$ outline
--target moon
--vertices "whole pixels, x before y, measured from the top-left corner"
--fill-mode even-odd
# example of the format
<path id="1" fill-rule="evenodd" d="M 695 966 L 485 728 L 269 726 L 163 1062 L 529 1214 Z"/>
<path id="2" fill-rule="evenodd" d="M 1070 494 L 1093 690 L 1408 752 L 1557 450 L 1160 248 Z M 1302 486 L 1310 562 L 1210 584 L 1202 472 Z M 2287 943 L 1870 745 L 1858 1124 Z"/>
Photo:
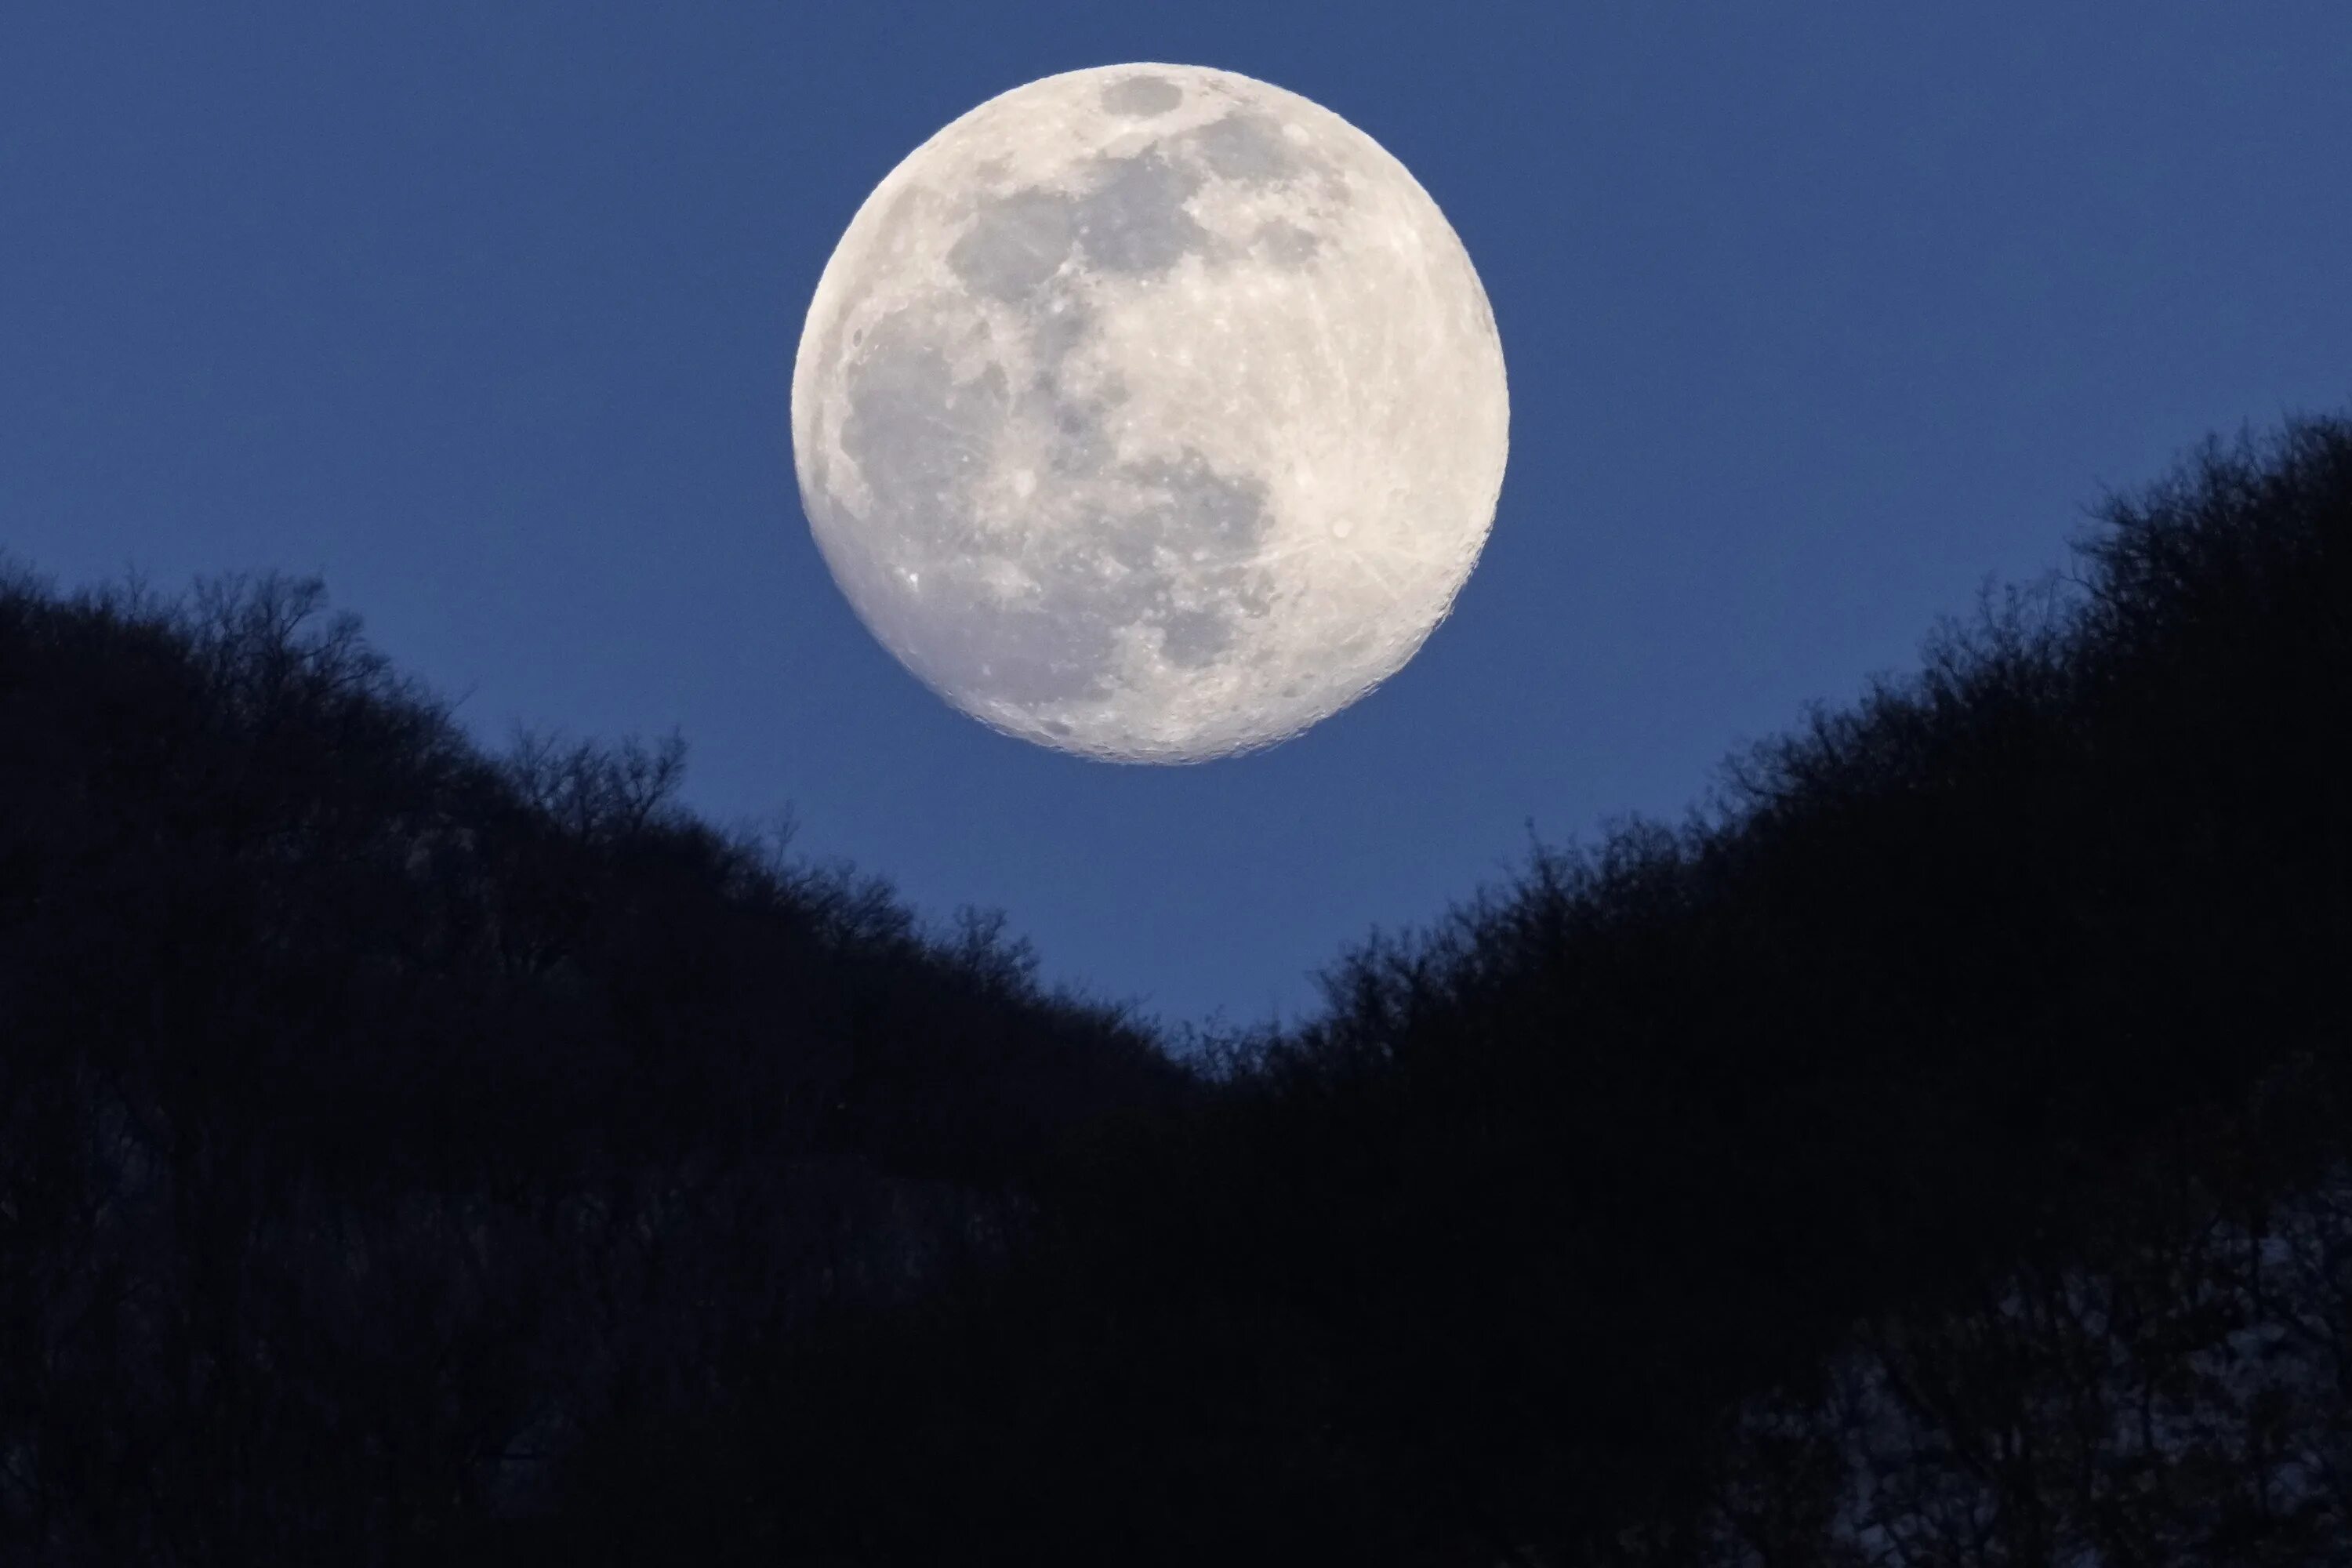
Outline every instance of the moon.
<path id="1" fill-rule="evenodd" d="M 797 347 L 791 426 L 799 490 L 820 553 L 863 624 L 911 672 L 958 709 L 1003 731 L 1072 753 L 1117 762 L 1192 763 L 1271 745 L 1340 710 L 1402 668 L 1447 613 L 1489 535 L 1507 460 L 1507 394 L 1499 338 L 1485 291 L 1460 240 L 1413 175 L 1363 132 L 1304 97 L 1231 71 L 1133 63 L 1057 74 L 1004 92 L 948 124 L 894 168 L 859 208 L 820 277 Z"/>

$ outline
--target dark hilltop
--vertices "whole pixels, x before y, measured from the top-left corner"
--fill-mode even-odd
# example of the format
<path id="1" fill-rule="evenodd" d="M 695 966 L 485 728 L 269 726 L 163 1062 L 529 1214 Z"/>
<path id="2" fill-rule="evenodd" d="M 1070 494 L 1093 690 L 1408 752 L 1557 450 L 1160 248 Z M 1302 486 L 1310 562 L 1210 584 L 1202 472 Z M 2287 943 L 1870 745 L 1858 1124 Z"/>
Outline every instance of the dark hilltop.
<path id="1" fill-rule="evenodd" d="M 1684 823 L 1617 823 L 1591 843 L 1532 848 L 1520 873 L 1409 935 L 1370 938 L 1331 965 L 1322 1015 L 1285 1031 L 1162 1039 L 1115 1005 L 1042 986 L 1030 950 L 985 910 L 927 925 L 882 880 L 794 859 L 785 835 L 719 828 L 677 804 L 683 746 L 524 739 L 488 752 L 301 582 L 244 579 L 165 600 L 134 586 L 61 595 L 20 569 L 0 577 L 0 1563 L 1462 1565 L 2343 1564 L 2352 1542 L 2352 421 L 2328 416 L 2201 451 L 2083 528 L 2071 573 L 1987 598 L 1927 637 L 1918 668 L 1732 756 Z"/>

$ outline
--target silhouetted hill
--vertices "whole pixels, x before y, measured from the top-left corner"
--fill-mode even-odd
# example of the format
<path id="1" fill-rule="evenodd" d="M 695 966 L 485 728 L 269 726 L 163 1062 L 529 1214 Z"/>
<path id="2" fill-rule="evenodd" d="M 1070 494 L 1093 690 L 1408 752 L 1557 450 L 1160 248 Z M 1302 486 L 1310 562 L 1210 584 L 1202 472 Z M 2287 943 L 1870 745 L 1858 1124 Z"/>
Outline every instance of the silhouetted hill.
<path id="1" fill-rule="evenodd" d="M 672 806 L 680 750 L 523 743 L 491 760 L 362 644 L 351 621 L 322 622 L 317 587 L 275 580 L 214 585 L 185 607 L 124 592 L 60 601 L 19 576 L 0 589 L 0 1560 L 152 1562 L 374 1562 L 395 1542 L 455 1542 L 460 1523 L 527 1491 L 531 1467 L 500 1456 L 551 1448 L 602 1408 L 661 1406 L 748 1346 L 834 1304 L 886 1300 L 1018 1229 L 1025 1173 L 1060 1129 L 1107 1103 L 1159 1102 L 1184 1079 L 1111 1011 L 1039 992 L 1027 952 L 984 916 L 931 936 L 877 882 L 788 867 L 775 844 L 723 836 Z"/>
<path id="2" fill-rule="evenodd" d="M 2346 1070 L 2352 424 L 2331 419 L 2198 457 L 2166 484 L 2111 502 L 2080 544 L 2081 571 L 1938 629 L 1918 671 L 1738 755 L 1685 824 L 1626 823 L 1589 849 L 1538 849 L 1521 876 L 1414 936 L 1367 942 L 1331 970 L 1325 1016 L 1292 1032 L 1218 1041 L 1184 1068 L 1111 1011 L 1038 990 L 1025 950 L 986 918 L 926 934 L 879 883 L 811 870 L 676 809 L 677 748 L 520 746 L 486 758 L 298 584 L 215 588 L 191 606 L 0 589 L 0 1558 L 35 1562 L 643 1562 L 842 1563 L 2330 1563 L 2352 1560 L 2352 1104 Z"/>
<path id="3" fill-rule="evenodd" d="M 1006 1286 L 793 1363 L 667 1472 L 682 1518 L 707 1513 L 712 1483 L 778 1500 L 750 1536 L 854 1562 L 927 1562 L 982 1540 L 1004 1561 L 1464 1563 L 2347 1562 L 2352 1247 L 2343 1133 L 2347 958 L 2347 531 L 2352 531 L 2352 427 L 2305 424 L 2269 449 L 2209 450 L 2166 486 L 2114 502 L 2082 544 L 2083 572 L 1939 629 L 1917 673 L 1738 756 L 1686 825 L 1627 824 L 1589 852 L 1539 851 L 1520 879 L 1414 939 L 1370 942 L 1331 972 L 1328 1016 L 1284 1037 L 1234 1042 L 1219 1093 L 1191 1110 L 1101 1138 L 1050 1193 L 1047 1240 Z M 597 1470 L 608 1489 L 660 1467 L 647 1446 L 620 1444 Z"/>

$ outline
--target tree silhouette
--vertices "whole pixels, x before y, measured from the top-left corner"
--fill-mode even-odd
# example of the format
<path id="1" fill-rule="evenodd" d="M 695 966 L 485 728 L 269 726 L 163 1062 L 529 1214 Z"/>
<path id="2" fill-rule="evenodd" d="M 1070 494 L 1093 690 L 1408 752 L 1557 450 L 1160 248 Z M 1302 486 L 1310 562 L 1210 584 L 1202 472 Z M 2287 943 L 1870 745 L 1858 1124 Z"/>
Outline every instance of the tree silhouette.
<path id="1" fill-rule="evenodd" d="M 1734 755 L 1684 823 L 1620 822 L 1590 846 L 1535 847 L 1520 874 L 1417 932 L 1369 939 L 1334 963 L 1314 1021 L 1171 1049 L 1113 1008 L 1040 986 L 1034 952 L 988 910 L 927 927 L 877 879 L 789 858 L 789 831 L 720 830 L 678 805 L 682 742 L 588 744 L 530 732 L 486 752 L 301 581 L 226 580 L 170 603 L 137 586 L 69 596 L 0 574 L 0 1559 L 35 1563 L 2326 1563 L 2352 1554 L 2352 1120 L 2345 1062 L 2352 422 L 2327 418 L 2194 454 L 2170 479 L 2103 505 L 2068 575 L 1995 596 L 1929 637 L 1919 668 Z"/>
<path id="2" fill-rule="evenodd" d="M 0 589 L 0 1556 L 48 1561 L 366 1561 L 477 1550 L 584 1428 L 691 1401 L 724 1368 L 825 1307 L 904 1294 L 963 1250 L 1000 1247 L 1031 1140 L 1102 1100 L 1159 1096 L 1178 1075 L 1109 1010 L 1047 994 L 985 919 L 932 937 L 878 883 L 787 866 L 774 846 L 719 834 L 674 807 L 683 748 L 569 745 L 526 735 L 503 759 L 482 756 L 306 584 L 275 578 L 207 585 L 184 607 L 131 590 L 60 601 L 19 574 Z M 932 1091 L 949 1067 L 991 1091 L 960 1102 Z"/>

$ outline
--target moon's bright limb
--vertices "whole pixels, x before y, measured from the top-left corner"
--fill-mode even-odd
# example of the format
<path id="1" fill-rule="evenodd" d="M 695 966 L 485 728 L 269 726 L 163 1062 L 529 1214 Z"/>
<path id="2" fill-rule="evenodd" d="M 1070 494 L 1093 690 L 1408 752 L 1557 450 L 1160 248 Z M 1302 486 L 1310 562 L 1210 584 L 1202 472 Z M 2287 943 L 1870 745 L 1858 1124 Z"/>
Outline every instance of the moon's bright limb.
<path id="1" fill-rule="evenodd" d="M 1229 71 L 1140 63 L 1071 72 L 1015 88 L 961 117 L 909 154 L 865 201 L 822 274 L 799 346 L 792 395 L 795 460 L 803 500 L 822 553 L 864 623 L 919 677 L 961 710 L 1003 731 L 1071 752 L 1118 761 L 1191 762 L 1269 744 L 1329 716 L 1402 668 L 1446 613 L 1490 530 L 1506 463 L 1508 405 L 1500 344 L 1484 290 L 1454 232 L 1412 175 L 1366 134 L 1303 97 Z"/>

